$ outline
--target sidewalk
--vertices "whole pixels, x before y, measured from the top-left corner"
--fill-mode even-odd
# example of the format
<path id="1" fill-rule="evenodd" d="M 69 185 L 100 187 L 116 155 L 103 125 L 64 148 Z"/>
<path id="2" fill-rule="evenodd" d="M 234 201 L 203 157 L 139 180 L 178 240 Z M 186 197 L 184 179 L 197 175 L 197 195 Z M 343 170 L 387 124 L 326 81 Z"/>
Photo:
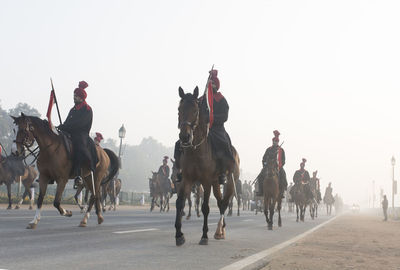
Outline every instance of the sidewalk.
<path id="1" fill-rule="evenodd" d="M 326 226 L 309 235 L 295 244 L 274 254 L 270 259 L 268 263 L 262 270 L 293 270 L 297 269 L 301 270 L 340 269 L 360 269 L 364 270 L 371 269 L 400 269 L 400 221 L 394 221 L 382 222 L 382 216 L 375 216 L 364 214 L 345 214 Z"/>

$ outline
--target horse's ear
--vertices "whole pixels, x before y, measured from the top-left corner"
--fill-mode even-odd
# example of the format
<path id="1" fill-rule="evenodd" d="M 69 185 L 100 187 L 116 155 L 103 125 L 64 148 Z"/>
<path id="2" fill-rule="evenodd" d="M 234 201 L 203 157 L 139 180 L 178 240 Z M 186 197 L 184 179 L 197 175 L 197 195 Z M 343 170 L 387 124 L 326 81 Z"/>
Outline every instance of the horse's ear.
<path id="1" fill-rule="evenodd" d="M 9 116 L 14 120 L 14 124 L 18 123 L 17 122 L 18 117 L 15 117 L 11 115 Z"/>
<path id="2" fill-rule="evenodd" d="M 193 93 L 194 98 L 197 99 L 199 94 L 199 90 L 198 86 L 196 86 Z"/>
<path id="3" fill-rule="evenodd" d="M 171 161 L 174 165 L 175 163 L 175 162 L 171 157 Z"/>
<path id="4" fill-rule="evenodd" d="M 179 96 L 183 99 L 185 95 L 184 91 L 180 86 L 179 88 Z"/>
<path id="5" fill-rule="evenodd" d="M 22 111 L 21 113 L 21 117 L 25 117 L 25 115 Z"/>

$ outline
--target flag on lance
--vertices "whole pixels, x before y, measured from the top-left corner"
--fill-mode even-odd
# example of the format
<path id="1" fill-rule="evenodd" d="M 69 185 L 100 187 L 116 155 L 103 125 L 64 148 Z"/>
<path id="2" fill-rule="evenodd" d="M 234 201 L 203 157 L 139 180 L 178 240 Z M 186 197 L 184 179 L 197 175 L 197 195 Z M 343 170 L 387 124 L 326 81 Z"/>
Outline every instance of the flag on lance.
<path id="1" fill-rule="evenodd" d="M 54 104 L 55 100 L 54 95 L 55 97 L 54 90 L 51 90 L 50 98 L 47 112 L 46 116 L 48 120 L 49 124 L 49 126 L 52 130 L 52 125 L 53 127 L 51 120 L 51 116 L 52 108 Z"/>
<path id="2" fill-rule="evenodd" d="M 211 128 L 213 123 L 213 91 L 212 84 L 211 80 L 208 80 L 207 87 L 206 96 L 207 104 L 209 115 L 209 128 Z"/>

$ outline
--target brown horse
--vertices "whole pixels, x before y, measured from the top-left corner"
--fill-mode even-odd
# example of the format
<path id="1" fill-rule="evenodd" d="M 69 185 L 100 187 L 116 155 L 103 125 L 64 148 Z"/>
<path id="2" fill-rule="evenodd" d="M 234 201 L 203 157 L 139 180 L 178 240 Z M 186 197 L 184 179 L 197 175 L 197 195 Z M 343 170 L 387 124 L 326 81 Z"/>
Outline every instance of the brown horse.
<path id="1" fill-rule="evenodd" d="M 237 204 L 238 207 L 237 212 L 237 216 L 240 216 L 240 211 L 242 200 L 242 185 L 240 180 L 239 180 L 235 182 L 236 192 L 237 193 L 232 194 L 232 195 L 229 201 L 228 208 L 228 212 L 227 216 L 232 216 L 233 210 L 233 200 L 235 197 Z"/>
<path id="2" fill-rule="evenodd" d="M 217 167 L 217 163 L 212 153 L 211 145 L 207 138 L 208 127 L 207 124 L 207 114 L 205 99 L 198 100 L 198 87 L 195 88 L 193 94 L 189 93 L 185 94 L 182 88 L 179 87 L 179 95 L 181 99 L 179 105 L 179 126 L 180 132 L 179 136 L 183 151 L 180 162 L 182 169 L 182 184 L 178 192 L 178 197 L 176 201 L 176 218 L 175 223 L 176 233 L 175 237 L 177 246 L 183 245 L 185 241 L 184 235 L 181 230 L 182 226 L 182 213 L 185 203 L 185 199 L 189 196 L 192 187 L 194 183 L 198 182 L 203 186 L 204 192 L 204 200 L 202 206 L 202 211 L 204 219 L 203 226 L 203 234 L 199 244 L 204 245 L 208 244 L 208 228 L 209 200 L 212 186 L 217 202 L 220 213 L 220 219 L 214 237 L 216 239 L 225 239 L 225 229 L 226 225 L 224 217 L 225 212 L 228 206 L 229 200 L 234 191 L 234 178 L 238 179 L 239 175 L 233 175 L 235 166 L 239 164 L 239 160 L 237 152 L 232 149 L 236 162 L 230 162 L 227 171 L 228 181 L 224 196 L 222 196 L 218 179 L 220 172 Z"/>
<path id="3" fill-rule="evenodd" d="M 109 182 L 106 184 L 102 186 L 102 200 L 103 212 L 105 212 L 105 207 L 107 195 L 110 197 L 110 205 L 108 210 L 111 211 L 112 209 L 116 212 L 116 200 L 121 190 L 122 184 L 122 183 L 121 179 L 114 178 Z"/>
<path id="4" fill-rule="evenodd" d="M 277 206 L 278 214 L 278 226 L 280 227 L 282 226 L 281 215 L 280 210 L 281 212 L 281 199 L 279 185 L 279 173 L 277 163 L 272 160 L 270 160 L 265 168 L 263 168 L 263 173 L 261 174 L 263 178 L 263 184 L 264 206 L 264 212 L 268 226 L 268 229 L 271 230 L 273 229 L 273 219 L 275 208 Z"/>
<path id="5" fill-rule="evenodd" d="M 64 140 L 63 135 L 57 135 L 51 130 L 47 121 L 33 116 L 25 116 L 22 112 L 20 117 L 13 117 L 14 123 L 18 126 L 18 130 L 16 139 L 17 149 L 19 153 L 23 153 L 24 147 L 31 147 L 36 140 L 40 150 L 40 154 L 37 161 L 37 165 L 39 172 L 39 185 L 40 189 L 35 217 L 28 225 L 27 229 L 35 229 L 41 217 L 41 210 L 43 201 L 49 182 L 54 180 L 57 184 L 57 189 L 53 205 L 57 208 L 60 214 L 68 217 L 72 216 L 72 212 L 61 207 L 60 203 L 62 195 L 68 180 L 77 177 L 71 174 L 72 168 L 72 161 L 64 144 Z M 87 184 L 91 193 L 88 210 L 80 224 L 81 227 L 86 227 L 90 212 L 95 203 L 96 212 L 98 219 L 98 224 L 102 223 L 104 219 L 101 213 L 100 202 L 100 195 L 99 191 L 102 180 L 108 175 L 106 182 L 113 178 L 118 171 L 119 163 L 115 162 L 115 158 L 110 156 L 111 150 L 106 151 L 96 145 L 96 149 L 98 160 L 94 173 L 90 172 L 89 163 L 82 167 L 82 175 Z M 111 173 L 109 173 L 110 163 L 112 168 Z"/>
<path id="6" fill-rule="evenodd" d="M 153 177 L 149 178 L 151 195 L 152 199 L 150 211 L 152 212 L 154 210 L 154 206 L 157 205 L 157 201 L 159 198 L 160 202 L 160 212 L 162 212 L 166 210 L 169 211 L 169 200 L 171 193 L 170 194 L 171 189 L 166 189 L 165 185 L 162 182 L 162 180 L 158 172 L 152 172 L 152 176 Z"/>
<path id="7" fill-rule="evenodd" d="M 309 185 L 309 183 L 305 183 L 301 182 L 292 187 L 293 191 L 293 195 L 292 198 L 296 206 L 297 219 L 296 220 L 298 223 L 299 219 L 299 211 L 300 213 L 300 220 L 304 222 L 305 212 L 309 199 L 306 195 L 306 189 L 305 185 Z"/>
<path id="8" fill-rule="evenodd" d="M 24 192 L 21 198 L 18 202 L 15 208 L 15 209 L 19 209 L 22 203 L 26 196 L 29 196 L 30 202 L 29 210 L 32 210 L 34 201 L 33 195 L 31 192 L 31 188 L 34 181 L 37 178 L 38 174 L 35 168 L 35 166 L 26 166 L 25 169 L 24 175 L 20 176 L 20 179 L 16 179 L 19 181 L 20 180 L 24 187 Z"/>

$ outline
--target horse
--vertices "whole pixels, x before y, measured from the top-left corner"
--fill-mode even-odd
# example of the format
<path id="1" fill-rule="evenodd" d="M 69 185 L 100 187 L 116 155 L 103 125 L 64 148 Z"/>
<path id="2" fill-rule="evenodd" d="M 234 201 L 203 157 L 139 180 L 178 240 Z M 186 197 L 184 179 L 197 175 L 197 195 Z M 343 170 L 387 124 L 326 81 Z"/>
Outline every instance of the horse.
<path id="1" fill-rule="evenodd" d="M 40 153 L 37 161 L 37 165 L 39 172 L 39 186 L 40 190 L 37 202 L 37 207 L 35 215 L 32 221 L 28 224 L 27 229 L 35 229 L 41 218 L 41 210 L 48 183 L 54 180 L 57 184 L 56 194 L 53 205 L 59 212 L 61 216 L 72 217 L 72 212 L 61 207 L 61 198 L 68 180 L 77 176 L 71 173 L 73 164 L 68 150 L 65 144 L 65 139 L 64 135 L 59 135 L 53 132 L 48 122 L 37 117 L 33 116 L 29 116 L 22 114 L 18 117 L 11 116 L 18 127 L 18 131 L 16 137 L 17 153 L 23 153 L 25 147 L 29 148 L 36 141 L 39 147 Z M 103 179 L 105 183 L 113 178 L 118 171 L 119 165 L 118 159 L 115 154 L 110 150 L 96 146 L 96 150 L 98 161 L 94 172 L 90 172 L 89 164 L 85 164 L 82 168 L 82 176 L 88 187 L 91 192 L 91 195 L 88 208 L 85 215 L 79 225 L 81 227 L 86 227 L 90 214 L 91 209 L 95 204 L 98 224 L 102 223 L 104 219 L 101 213 L 100 202 L 100 186 Z"/>
<path id="2" fill-rule="evenodd" d="M 25 190 L 21 198 L 15 207 L 15 209 L 20 209 L 20 205 L 21 205 L 26 196 L 29 196 L 30 202 L 29 210 L 33 209 L 34 198 L 32 193 L 31 192 L 31 187 L 38 175 L 37 171 L 35 170 L 35 166 L 31 165 L 32 166 L 26 166 L 24 171 L 24 175 L 20 176 L 21 183 L 23 184 Z"/>
<path id="3" fill-rule="evenodd" d="M 242 210 L 250 210 L 250 205 L 251 195 L 252 193 L 250 184 L 246 184 L 248 185 L 243 185 L 242 196 Z"/>
<path id="4" fill-rule="evenodd" d="M 292 187 L 293 191 L 293 195 L 292 198 L 296 206 L 296 211 L 297 215 L 296 222 L 299 222 L 299 210 L 300 212 L 300 221 L 304 221 L 306 207 L 309 200 L 306 195 L 305 186 L 309 184 L 307 183 L 300 182 Z"/>
<path id="5" fill-rule="evenodd" d="M 164 212 L 167 208 L 167 213 L 169 210 L 169 199 L 171 194 L 171 190 L 166 188 L 162 181 L 161 177 L 158 172 L 152 172 L 152 178 L 149 178 L 150 184 L 150 191 L 152 198 L 151 206 L 150 211 L 151 213 L 154 209 L 154 207 L 157 203 L 157 200 L 160 199 L 160 212 Z"/>
<path id="6" fill-rule="evenodd" d="M 236 193 L 232 194 L 231 199 L 230 197 L 228 208 L 228 212 L 227 216 L 232 216 L 233 208 L 233 198 L 236 198 L 237 204 L 238 205 L 237 216 L 240 216 L 240 210 L 242 199 L 242 185 L 240 180 L 238 180 L 236 184 Z M 224 187 L 225 189 L 225 186 Z"/>
<path id="7" fill-rule="evenodd" d="M 14 155 L 10 155 L 5 158 L 2 159 L 0 165 L 0 185 L 5 184 L 7 188 L 7 192 L 9 203 L 7 210 L 13 209 L 12 208 L 11 185 L 15 182 L 16 178 L 19 178 L 19 176 L 23 175 L 25 171 L 25 168 L 23 164 L 23 159 L 22 157 L 18 157 Z"/>
<path id="8" fill-rule="evenodd" d="M 116 198 L 117 198 L 119 194 L 121 189 L 122 183 L 121 179 L 117 179 L 115 178 L 106 184 L 102 186 L 102 200 L 103 212 L 105 212 L 105 207 L 107 194 L 110 198 L 110 205 L 108 210 L 111 211 L 112 208 L 115 212 L 116 210 Z"/>
<path id="9" fill-rule="evenodd" d="M 276 206 L 278 213 L 278 226 L 280 227 L 282 226 L 281 215 L 281 202 L 282 200 L 280 195 L 279 180 L 279 173 L 277 163 L 272 160 L 270 160 L 265 168 L 263 168 L 264 172 L 262 173 L 263 181 L 264 208 L 264 212 L 266 220 L 268 226 L 268 230 L 273 230 L 273 219 L 275 208 Z"/>
<path id="10" fill-rule="evenodd" d="M 330 193 L 326 191 L 324 196 L 323 200 L 326 205 L 327 213 L 327 215 L 331 215 L 332 208 L 332 204 L 333 205 L 335 201 L 333 196 L 332 193 Z"/>
<path id="11" fill-rule="evenodd" d="M 74 198 L 76 203 L 81 210 L 81 213 L 84 213 L 85 209 L 87 205 L 88 199 L 89 191 L 86 185 L 86 182 L 84 182 L 82 183 L 77 185 L 76 194 L 75 192 Z M 84 197 L 83 202 L 80 203 L 79 201 L 79 196 L 83 190 L 84 189 L 85 189 L 85 193 Z M 86 203 L 84 204 L 80 205 L 82 204 L 81 203 Z M 103 211 L 104 213 L 104 210 Z"/>
<path id="12" fill-rule="evenodd" d="M 220 172 L 212 152 L 211 143 L 208 139 L 208 113 L 206 107 L 206 98 L 198 99 L 199 90 L 197 86 L 192 93 L 185 94 L 183 89 L 179 86 L 179 92 L 180 100 L 178 110 L 179 124 L 178 126 L 180 130 L 179 136 L 183 152 L 180 162 L 182 166 L 182 185 L 178 192 L 178 197 L 176 201 L 175 237 L 176 245 L 181 247 L 185 242 L 185 238 L 182 230 L 182 210 L 184 209 L 185 201 L 189 194 L 194 183 L 198 182 L 203 186 L 204 192 L 204 199 L 202 204 L 203 222 L 203 233 L 199 245 L 208 245 L 208 226 L 209 202 L 212 186 L 214 195 L 216 197 L 218 206 L 220 213 L 220 217 L 214 237 L 216 240 L 225 239 L 226 234 L 225 229 L 226 225 L 224 217 L 225 212 L 228 206 L 229 200 L 234 191 L 234 181 L 239 178 L 239 172 L 238 168 L 240 163 L 238 154 L 233 147 L 232 150 L 234 161 L 229 162 L 227 172 L 228 183 L 223 196 L 222 196 L 218 179 Z"/>

